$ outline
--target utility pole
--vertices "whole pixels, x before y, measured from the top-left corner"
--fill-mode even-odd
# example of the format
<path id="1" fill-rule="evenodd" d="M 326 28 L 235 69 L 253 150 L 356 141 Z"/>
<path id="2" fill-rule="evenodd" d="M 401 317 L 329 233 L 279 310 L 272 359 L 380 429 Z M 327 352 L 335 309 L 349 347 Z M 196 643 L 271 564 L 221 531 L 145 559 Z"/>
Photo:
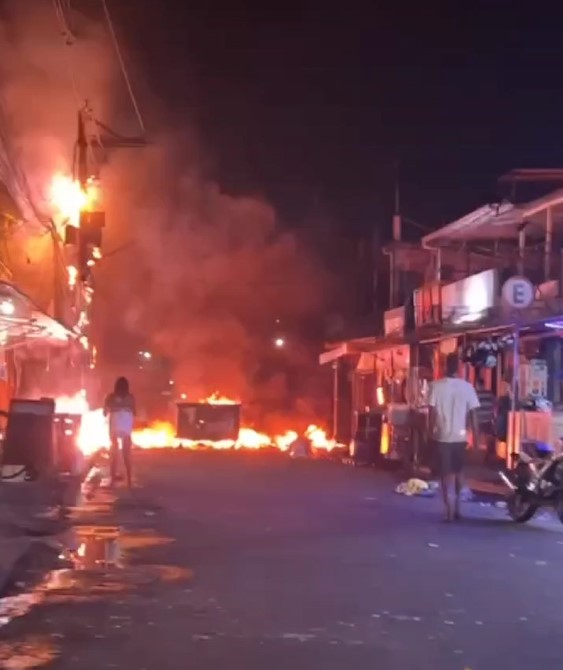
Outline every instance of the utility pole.
<path id="1" fill-rule="evenodd" d="M 398 290 L 398 277 L 396 256 L 399 251 L 397 247 L 402 239 L 402 222 L 400 212 L 400 162 L 396 159 L 395 164 L 394 212 L 393 214 L 392 225 L 393 241 L 389 255 L 390 261 L 389 306 L 391 308 L 396 306 Z"/>
<path id="2" fill-rule="evenodd" d="M 75 248 L 76 267 L 72 272 L 76 272 L 75 299 L 76 325 L 80 333 L 81 342 L 88 355 L 81 370 L 93 367 L 93 351 L 88 338 L 89 310 L 94 290 L 92 271 L 97 262 L 102 258 L 101 252 L 103 232 L 105 225 L 105 214 L 100 202 L 90 196 L 97 185 L 97 170 L 99 163 L 96 159 L 92 140 L 95 136 L 97 145 L 102 149 L 129 148 L 139 148 L 147 145 L 145 138 L 124 138 L 105 125 L 95 119 L 88 101 L 83 106 L 78 112 L 77 121 L 75 177 L 86 201 L 80 212 L 78 228 L 67 224 L 65 242 L 66 246 Z M 89 164 L 93 157 L 97 165 Z"/>

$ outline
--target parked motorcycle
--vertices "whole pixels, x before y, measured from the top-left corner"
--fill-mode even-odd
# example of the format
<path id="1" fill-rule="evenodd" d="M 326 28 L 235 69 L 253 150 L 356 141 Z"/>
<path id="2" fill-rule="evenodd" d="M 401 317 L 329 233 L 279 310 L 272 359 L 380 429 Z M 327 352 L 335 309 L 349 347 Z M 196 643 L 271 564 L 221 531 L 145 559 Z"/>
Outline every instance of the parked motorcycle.
<path id="1" fill-rule="evenodd" d="M 554 509 L 561 522 L 563 523 L 563 454 L 555 454 L 553 448 L 544 443 L 527 443 L 522 445 L 515 467 L 507 473 L 499 473 L 504 482 L 510 490 L 507 499 L 507 509 L 512 519 L 518 523 L 525 523 L 533 517 L 540 507 L 550 507 Z"/>

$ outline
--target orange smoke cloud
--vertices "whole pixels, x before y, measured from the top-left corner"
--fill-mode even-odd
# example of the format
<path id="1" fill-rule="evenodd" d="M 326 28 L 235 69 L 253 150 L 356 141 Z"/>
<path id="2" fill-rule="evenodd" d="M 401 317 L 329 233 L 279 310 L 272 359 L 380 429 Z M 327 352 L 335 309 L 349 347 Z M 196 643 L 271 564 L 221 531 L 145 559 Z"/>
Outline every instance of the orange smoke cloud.
<path id="1" fill-rule="evenodd" d="M 325 412 L 317 380 L 316 343 L 309 344 L 298 329 L 307 320 L 309 333 L 319 325 L 332 287 L 316 256 L 315 249 L 305 245 L 297 234 L 281 224 L 273 207 L 260 197 L 230 195 L 204 174 L 205 154 L 192 127 L 171 126 L 155 101 L 145 101 L 145 110 L 153 120 L 151 145 L 146 149 L 117 151 L 107 156 L 100 175 L 105 200 L 107 225 L 104 234 L 104 257 L 97 268 L 91 335 L 99 350 L 97 369 L 104 380 L 128 370 L 141 346 L 171 360 L 177 387 L 199 398 L 218 388 L 244 402 L 252 422 L 273 430 L 287 425 L 287 418 L 297 416 L 304 427 Z M 12 1 L 9 5 L 9 27 L 0 36 L 3 58 L 0 69 L 6 83 L 1 91 L 9 121 L 10 142 L 26 176 L 33 205 L 52 214 L 48 185 L 56 173 L 70 175 L 78 109 L 88 97 L 97 116 L 112 125 L 112 110 L 123 116 L 123 89 L 116 89 L 116 60 L 104 25 L 75 13 L 71 19 L 77 38 L 71 47 L 64 45 L 51 3 Z M 53 282 L 45 280 L 52 259 L 43 248 L 23 269 L 34 273 L 36 289 L 45 293 L 43 304 L 48 304 Z M 278 318 L 296 332 L 283 349 L 284 360 L 272 356 L 273 326 Z M 36 235 L 43 246 L 51 244 L 50 239 Z M 134 391 L 142 381 L 133 377 Z"/>

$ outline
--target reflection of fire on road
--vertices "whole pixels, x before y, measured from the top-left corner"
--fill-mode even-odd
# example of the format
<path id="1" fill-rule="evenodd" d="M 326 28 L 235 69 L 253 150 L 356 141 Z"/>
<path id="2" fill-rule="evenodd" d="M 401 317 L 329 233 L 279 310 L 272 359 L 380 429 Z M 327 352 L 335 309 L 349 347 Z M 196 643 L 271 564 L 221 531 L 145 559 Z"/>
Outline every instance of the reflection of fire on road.
<path id="1" fill-rule="evenodd" d="M 291 429 L 276 435 L 269 435 L 245 426 L 240 427 L 237 439 L 209 440 L 189 440 L 176 437 L 175 427 L 168 422 L 156 421 L 148 427 L 134 432 L 133 441 L 136 446 L 143 449 L 175 447 L 194 448 L 205 447 L 219 450 L 236 448 L 257 449 L 273 447 L 285 452 L 297 438 L 299 433 Z M 108 448 L 110 443 L 108 425 L 102 409 L 90 409 L 85 393 L 80 392 L 73 396 L 58 397 L 56 401 L 56 412 L 81 415 L 82 419 L 78 437 L 78 446 L 85 455 L 89 455 L 101 448 Z M 314 449 L 330 451 L 337 445 L 335 441 L 328 438 L 324 430 L 314 425 L 310 425 L 305 433 Z M 233 400 L 215 394 L 199 402 L 203 403 L 221 405 L 238 404 Z"/>

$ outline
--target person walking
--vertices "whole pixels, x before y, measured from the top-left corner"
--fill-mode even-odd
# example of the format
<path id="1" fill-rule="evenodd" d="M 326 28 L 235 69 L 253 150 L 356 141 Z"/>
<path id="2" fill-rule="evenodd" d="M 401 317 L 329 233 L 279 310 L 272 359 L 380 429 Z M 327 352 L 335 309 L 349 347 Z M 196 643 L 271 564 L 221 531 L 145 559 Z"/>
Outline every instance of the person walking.
<path id="1" fill-rule="evenodd" d="M 458 377 L 459 360 L 456 353 L 449 353 L 446 358 L 446 377 L 431 383 L 429 395 L 429 424 L 430 434 L 435 442 L 440 464 L 441 489 L 445 508 L 445 520 L 460 519 L 460 499 L 462 484 L 462 474 L 467 443 L 467 426 L 470 422 L 473 435 L 473 442 L 478 445 L 479 429 L 477 411 L 480 406 L 476 391 L 470 383 Z M 453 514 L 449 494 L 450 483 L 453 478 L 455 496 Z"/>
<path id="2" fill-rule="evenodd" d="M 130 489 L 132 485 L 131 450 L 132 446 L 132 434 L 136 412 L 136 405 L 134 396 L 130 393 L 129 382 L 125 377 L 119 377 L 115 383 L 113 392 L 107 396 L 104 406 L 104 414 L 109 420 L 109 429 L 111 442 L 110 453 L 111 486 L 115 485 L 117 476 L 120 442 L 123 461 L 126 472 L 127 485 Z"/>

